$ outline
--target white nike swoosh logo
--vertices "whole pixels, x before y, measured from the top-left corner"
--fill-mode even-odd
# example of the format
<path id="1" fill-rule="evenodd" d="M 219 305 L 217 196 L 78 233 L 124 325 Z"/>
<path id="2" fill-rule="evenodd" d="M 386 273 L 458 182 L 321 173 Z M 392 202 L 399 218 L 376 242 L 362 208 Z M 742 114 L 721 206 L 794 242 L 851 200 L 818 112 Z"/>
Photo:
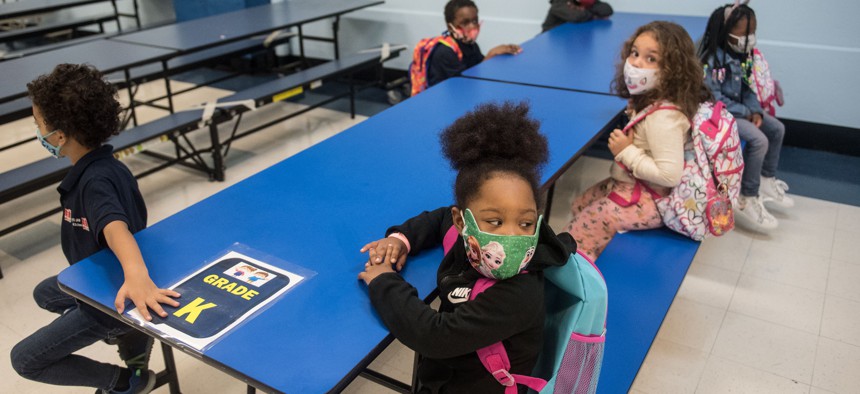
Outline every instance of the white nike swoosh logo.
<path id="1" fill-rule="evenodd" d="M 461 303 L 468 301 L 471 289 L 467 288 L 457 288 L 449 293 L 447 298 L 452 304 L 456 304 Z M 454 294 L 456 293 L 464 294 L 459 296 Z"/>
<path id="2" fill-rule="evenodd" d="M 469 300 L 465 297 L 455 297 L 450 294 L 448 296 L 448 300 L 453 304 L 462 303 L 467 301 Z"/>

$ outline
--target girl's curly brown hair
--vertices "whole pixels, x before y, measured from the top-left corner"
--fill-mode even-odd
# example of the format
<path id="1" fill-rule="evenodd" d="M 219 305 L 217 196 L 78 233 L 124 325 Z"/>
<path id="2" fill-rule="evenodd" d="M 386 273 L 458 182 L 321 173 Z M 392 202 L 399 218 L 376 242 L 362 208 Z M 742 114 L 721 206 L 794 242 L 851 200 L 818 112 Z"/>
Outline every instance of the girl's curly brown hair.
<path id="1" fill-rule="evenodd" d="M 39 108 L 47 124 L 52 128 L 61 130 L 67 135 L 86 147 L 93 149 L 98 148 L 113 135 L 118 134 L 120 124 L 119 117 L 121 107 L 117 100 L 115 87 L 106 81 L 101 73 L 90 64 L 58 64 L 50 74 L 42 75 L 26 85 L 33 104 Z"/>
<path id="2" fill-rule="evenodd" d="M 642 26 L 623 44 L 620 61 L 616 68 L 616 72 L 612 85 L 612 90 L 621 97 L 630 99 L 634 110 L 639 111 L 657 100 L 666 100 L 678 106 L 687 117 L 692 118 L 701 103 L 712 100 L 712 95 L 705 85 L 703 79 L 703 68 L 698 57 L 692 40 L 687 32 L 677 24 L 665 21 L 655 21 Z M 659 86 L 641 95 L 631 95 L 628 90 L 624 78 L 623 70 L 625 62 L 631 52 L 633 43 L 638 36 L 649 31 L 660 46 L 659 76 L 660 80 Z"/>

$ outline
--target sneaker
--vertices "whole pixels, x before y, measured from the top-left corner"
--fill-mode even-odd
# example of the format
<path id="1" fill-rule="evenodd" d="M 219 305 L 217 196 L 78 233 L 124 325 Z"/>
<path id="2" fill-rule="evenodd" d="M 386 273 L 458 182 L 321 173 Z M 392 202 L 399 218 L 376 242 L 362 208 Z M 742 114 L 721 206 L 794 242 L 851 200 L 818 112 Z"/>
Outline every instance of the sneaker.
<path id="1" fill-rule="evenodd" d="M 128 390 L 122 391 L 111 390 L 110 393 L 117 394 L 146 394 L 152 391 L 156 382 L 156 374 L 154 371 L 142 369 L 132 369 L 132 376 L 129 380 L 130 386 Z"/>
<path id="2" fill-rule="evenodd" d="M 395 105 L 403 101 L 404 97 L 402 93 L 400 91 L 396 90 L 391 90 L 387 91 L 387 100 L 390 105 Z"/>
<path id="3" fill-rule="evenodd" d="M 741 224 L 759 231 L 768 231 L 777 228 L 778 224 L 777 219 L 770 214 L 766 209 L 760 196 L 753 197 L 740 195 L 739 200 L 739 204 L 735 211 L 736 220 Z"/>
<path id="4" fill-rule="evenodd" d="M 137 330 L 133 330 L 124 335 L 117 337 L 115 343 L 118 347 L 118 352 L 121 359 L 125 362 L 126 366 L 134 370 L 138 369 L 147 370 L 150 357 L 154 342 L 153 338 Z"/>
<path id="5" fill-rule="evenodd" d="M 786 194 L 786 193 L 789 188 L 785 182 L 774 177 L 761 177 L 760 195 L 761 195 L 763 202 L 772 203 L 777 207 L 786 208 L 790 208 L 794 206 L 794 200 Z"/>

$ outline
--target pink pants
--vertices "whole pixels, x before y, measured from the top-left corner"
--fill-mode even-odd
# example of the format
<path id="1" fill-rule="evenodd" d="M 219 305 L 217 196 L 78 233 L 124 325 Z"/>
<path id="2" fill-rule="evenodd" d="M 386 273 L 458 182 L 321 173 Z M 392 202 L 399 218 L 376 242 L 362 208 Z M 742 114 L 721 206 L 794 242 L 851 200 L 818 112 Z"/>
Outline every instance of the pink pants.
<path id="1" fill-rule="evenodd" d="M 642 230 L 656 228 L 662 226 L 662 219 L 650 194 L 642 191 L 639 202 L 628 207 L 622 207 L 609 199 L 608 195 L 613 191 L 629 201 L 634 187 L 633 183 L 622 182 L 609 178 L 591 187 L 583 194 L 575 199 L 572 205 L 573 220 L 569 223 L 565 230 L 571 234 L 576 241 L 579 251 L 595 261 L 618 231 Z"/>

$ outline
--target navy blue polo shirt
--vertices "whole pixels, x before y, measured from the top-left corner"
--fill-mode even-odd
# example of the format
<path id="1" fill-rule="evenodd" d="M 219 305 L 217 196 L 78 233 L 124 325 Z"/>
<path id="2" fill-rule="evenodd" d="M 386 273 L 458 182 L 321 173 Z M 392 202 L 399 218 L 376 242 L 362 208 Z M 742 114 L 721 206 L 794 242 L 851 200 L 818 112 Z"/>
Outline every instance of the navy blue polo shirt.
<path id="1" fill-rule="evenodd" d="M 61 243 L 63 251 L 69 263 L 73 264 L 108 246 L 103 233 L 106 225 L 117 220 L 126 223 L 131 233 L 135 233 L 146 227 L 147 211 L 136 180 L 127 167 L 113 156 L 113 146 L 103 145 L 82 157 L 72 168 L 58 187 L 63 214 L 63 220 L 61 226 Z"/>
<path id="2" fill-rule="evenodd" d="M 432 51 L 428 58 L 427 75 L 428 86 L 432 86 L 449 78 L 460 75 L 464 71 L 482 62 L 484 57 L 477 43 L 466 44 L 458 40 L 457 43 L 463 55 L 463 60 L 459 60 L 454 50 L 447 46 L 442 44 L 437 44 Z"/>

